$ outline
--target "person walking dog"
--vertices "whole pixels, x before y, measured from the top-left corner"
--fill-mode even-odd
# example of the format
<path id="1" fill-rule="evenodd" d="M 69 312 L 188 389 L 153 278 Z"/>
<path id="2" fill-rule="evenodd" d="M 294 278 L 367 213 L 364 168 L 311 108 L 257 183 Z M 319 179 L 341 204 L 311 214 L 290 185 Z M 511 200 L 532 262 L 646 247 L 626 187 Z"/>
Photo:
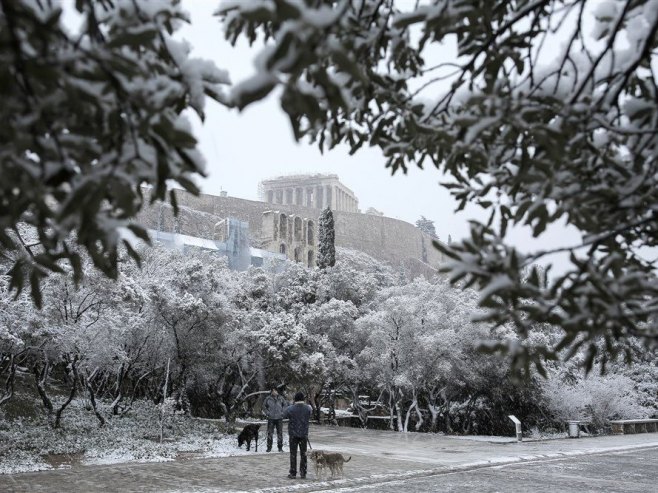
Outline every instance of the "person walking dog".
<path id="1" fill-rule="evenodd" d="M 290 468 L 288 478 L 293 480 L 296 476 L 297 470 L 297 461 L 296 457 L 298 448 L 300 453 L 299 470 L 301 479 L 306 478 L 307 470 L 307 459 L 306 454 L 308 441 L 309 425 L 312 410 L 311 406 L 305 403 L 303 392 L 297 392 L 294 397 L 294 403 L 286 408 L 283 414 L 283 419 L 289 419 L 288 427 L 290 454 Z"/>
<path id="2" fill-rule="evenodd" d="M 273 443 L 273 438 L 274 430 L 276 427 L 277 433 L 277 445 L 279 453 L 283 451 L 283 413 L 288 404 L 283 396 L 279 394 L 278 389 L 273 387 L 264 402 L 263 411 L 268 420 L 267 427 L 267 452 L 271 451 Z"/>

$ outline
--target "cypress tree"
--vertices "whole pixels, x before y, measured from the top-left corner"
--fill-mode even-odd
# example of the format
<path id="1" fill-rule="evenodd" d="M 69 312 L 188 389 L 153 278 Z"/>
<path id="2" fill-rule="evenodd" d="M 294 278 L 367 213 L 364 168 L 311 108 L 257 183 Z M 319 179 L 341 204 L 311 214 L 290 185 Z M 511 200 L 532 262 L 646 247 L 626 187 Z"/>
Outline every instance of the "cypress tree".
<path id="1" fill-rule="evenodd" d="M 318 234 L 319 246 L 319 250 L 317 262 L 319 268 L 324 269 L 335 265 L 335 234 L 333 213 L 328 207 L 322 211 L 319 221 L 319 229 Z"/>

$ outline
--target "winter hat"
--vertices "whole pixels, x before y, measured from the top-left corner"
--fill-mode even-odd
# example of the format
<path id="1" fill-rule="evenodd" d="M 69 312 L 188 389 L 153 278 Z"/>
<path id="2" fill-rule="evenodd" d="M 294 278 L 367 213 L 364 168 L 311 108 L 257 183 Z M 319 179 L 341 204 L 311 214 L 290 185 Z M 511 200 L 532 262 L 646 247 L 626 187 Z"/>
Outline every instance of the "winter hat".
<path id="1" fill-rule="evenodd" d="M 294 396 L 294 401 L 296 402 L 305 400 L 304 399 L 304 394 L 301 392 L 297 392 Z"/>

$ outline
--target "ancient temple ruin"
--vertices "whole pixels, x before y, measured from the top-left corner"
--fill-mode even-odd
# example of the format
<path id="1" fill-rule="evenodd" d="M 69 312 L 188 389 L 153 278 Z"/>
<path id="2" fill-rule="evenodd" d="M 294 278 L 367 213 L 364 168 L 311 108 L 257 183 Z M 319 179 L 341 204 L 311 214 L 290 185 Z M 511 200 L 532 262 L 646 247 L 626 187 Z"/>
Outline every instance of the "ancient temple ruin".
<path id="1" fill-rule="evenodd" d="M 229 257 L 229 264 L 240 271 L 248 266 L 274 265 L 287 259 L 309 267 L 316 266 L 318 243 L 318 220 L 322 208 L 329 206 L 334 212 L 336 247 L 363 252 L 381 261 L 400 268 L 409 279 L 422 275 L 428 278 L 435 274 L 444 260 L 440 251 L 431 246 L 437 240 L 410 223 L 385 216 L 382 212 L 369 208 L 364 215 L 358 208 L 358 201 L 351 190 L 343 185 L 336 175 L 309 174 L 283 177 L 263 181 L 258 190 L 263 201 L 248 200 L 230 196 L 225 191 L 218 196 L 203 194 L 196 196 L 180 190 L 175 191 L 179 211 L 176 217 L 170 204 L 158 203 L 143 208 L 138 217 L 138 222 L 152 231 L 155 241 L 184 251 L 191 247 L 215 251 Z M 143 192 L 147 199 L 150 191 L 144 188 Z"/>
<path id="2" fill-rule="evenodd" d="M 270 204 L 287 205 L 294 205 L 318 209 L 328 208 L 337 211 L 359 213 L 358 200 L 353 192 L 340 181 L 336 174 L 305 174 L 299 175 L 282 176 L 262 181 L 260 185 L 261 200 Z"/>

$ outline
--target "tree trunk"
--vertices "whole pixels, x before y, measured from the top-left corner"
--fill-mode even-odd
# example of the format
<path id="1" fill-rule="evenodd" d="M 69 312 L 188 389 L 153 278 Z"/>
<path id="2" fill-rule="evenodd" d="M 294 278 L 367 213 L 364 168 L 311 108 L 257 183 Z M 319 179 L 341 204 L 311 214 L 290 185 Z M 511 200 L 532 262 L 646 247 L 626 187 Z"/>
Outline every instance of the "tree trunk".
<path id="1" fill-rule="evenodd" d="M 444 421 L 446 429 L 446 433 L 452 433 L 453 431 L 451 424 L 450 413 L 450 401 L 446 400 L 445 406 L 445 410 Z"/>
<path id="2" fill-rule="evenodd" d="M 351 389 L 352 393 L 352 402 L 353 408 L 357 413 L 362 428 L 367 428 L 367 413 L 365 409 L 361 405 L 359 401 L 358 394 L 358 390 Z"/>
<path id="3" fill-rule="evenodd" d="M 470 398 L 466 409 L 466 413 L 463 425 L 462 426 L 462 432 L 465 434 L 469 434 L 470 432 L 472 421 L 471 413 L 479 397 L 479 393 L 477 393 Z"/>
<path id="4" fill-rule="evenodd" d="M 68 406 L 71 402 L 75 396 L 78 381 L 77 362 L 78 358 L 76 355 L 71 363 L 72 380 L 70 393 L 68 398 L 56 412 L 55 417 L 53 428 L 58 429 L 61 425 L 61 418 L 64 411 Z"/>
<path id="5" fill-rule="evenodd" d="M 402 417 L 403 413 L 401 404 L 403 397 L 401 390 L 399 396 L 395 395 L 398 393 L 397 388 L 394 395 L 396 397 L 395 402 L 395 409 L 397 416 L 396 415 L 397 423 L 397 427 L 399 432 L 405 431 L 403 425 Z"/>
<path id="6" fill-rule="evenodd" d="M 153 372 L 153 370 L 150 370 L 145 373 L 139 377 L 133 388 L 130 401 L 128 405 L 121 409 L 121 417 L 125 416 L 132 408 L 134 402 L 137 394 L 137 390 L 142 380 Z"/>
<path id="7" fill-rule="evenodd" d="M 395 429 L 395 408 L 396 406 L 394 400 L 394 396 L 392 391 L 389 391 L 389 427 L 393 432 Z"/>
<path id="8" fill-rule="evenodd" d="M 322 416 L 322 412 L 321 410 L 323 405 L 326 401 L 323 397 L 323 392 L 327 385 L 327 381 L 321 381 L 317 385 L 309 384 L 305 389 L 308 396 L 311 401 L 313 412 L 314 420 L 321 424 Z"/>
<path id="9" fill-rule="evenodd" d="M 329 413 L 328 417 L 329 421 L 332 425 L 337 425 L 338 423 L 336 419 L 335 405 L 336 401 L 336 394 L 335 390 L 331 390 L 330 392 L 329 409 Z"/>
<path id="10" fill-rule="evenodd" d="M 85 386 L 88 392 L 92 408 L 95 415 L 99 421 L 99 427 L 103 427 L 105 425 L 106 421 L 102 415 L 98 410 L 95 398 L 95 394 L 91 384 L 91 379 L 92 381 L 98 371 L 96 369 L 92 374 L 92 375 L 85 379 Z"/>
<path id="11" fill-rule="evenodd" d="M 323 384 L 318 392 L 313 392 L 313 398 L 314 416 L 315 420 L 319 423 L 321 423 L 321 418 L 322 394 Z"/>
<path id="12" fill-rule="evenodd" d="M 433 432 L 437 432 L 438 430 L 438 423 L 439 407 L 434 404 L 431 403 L 427 405 L 430 412 L 431 418 L 431 431 Z"/>
<path id="13" fill-rule="evenodd" d="M 402 419 L 402 410 L 399 401 L 395 401 L 395 405 L 397 428 L 399 432 L 405 431 Z"/>
<path id="14" fill-rule="evenodd" d="M 165 413 L 167 404 L 166 399 L 169 376 L 170 360 L 168 360 L 167 365 L 166 372 L 165 381 L 163 389 L 163 397 L 161 405 L 160 422 L 160 444 L 163 440 L 163 432 L 165 417 Z"/>
<path id="15" fill-rule="evenodd" d="M 5 389 L 3 394 L 0 398 L 0 407 L 11 399 L 14 393 L 15 375 L 17 366 L 15 362 L 15 358 L 13 354 L 12 354 L 8 363 L 9 373 L 5 383 Z"/>
<path id="16" fill-rule="evenodd" d="M 409 409 L 409 415 L 412 408 L 416 410 L 415 411 L 417 416 L 417 420 L 415 424 L 415 430 L 417 431 L 423 426 L 424 420 L 418 404 L 418 394 L 417 389 L 415 386 L 412 390 L 412 404 Z M 406 425 L 407 429 L 408 431 L 408 425 Z"/>
<path id="17" fill-rule="evenodd" d="M 401 431 L 407 432 L 408 430 L 411 412 L 417 405 L 417 401 L 414 399 L 411 404 L 407 410 L 405 417 L 404 425 L 404 429 Z"/>
<path id="18" fill-rule="evenodd" d="M 35 382 L 38 393 L 41 399 L 46 412 L 48 422 L 51 427 L 53 426 L 52 415 L 53 417 L 54 408 L 52 402 L 46 392 L 46 383 L 50 368 L 49 362 L 46 360 L 43 367 L 39 368 L 39 364 L 35 364 L 33 368 L 33 372 L 35 376 Z"/>
<path id="19" fill-rule="evenodd" d="M 119 374 L 117 378 L 116 391 L 113 401 L 111 405 L 112 413 L 114 415 L 119 415 L 119 405 L 123 397 L 123 383 L 125 374 L 124 371 L 124 366 L 123 362 L 119 370 Z"/>

